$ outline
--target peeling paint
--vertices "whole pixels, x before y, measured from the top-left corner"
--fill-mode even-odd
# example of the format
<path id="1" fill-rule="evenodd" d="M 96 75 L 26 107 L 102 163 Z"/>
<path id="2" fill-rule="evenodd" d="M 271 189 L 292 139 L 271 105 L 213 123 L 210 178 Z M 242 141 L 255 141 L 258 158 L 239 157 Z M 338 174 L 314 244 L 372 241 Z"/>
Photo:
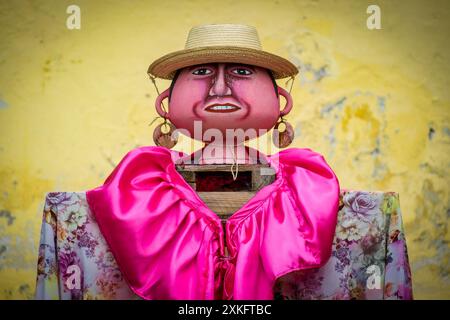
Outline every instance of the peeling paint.
<path id="1" fill-rule="evenodd" d="M 14 221 L 15 217 L 12 215 L 10 211 L 6 210 L 0 210 L 0 218 L 5 218 L 7 221 L 7 225 L 12 225 Z"/>
<path id="2" fill-rule="evenodd" d="M 5 245 L 0 245 L 0 256 L 4 255 L 2 254 L 5 253 L 7 250 L 7 246 Z"/>
<path id="3" fill-rule="evenodd" d="M 450 136 L 450 129 L 448 127 L 444 127 L 443 129 L 443 133 L 448 136 Z"/>
<path id="4" fill-rule="evenodd" d="M 19 286 L 19 292 L 23 294 L 24 293 L 28 292 L 30 289 L 30 285 L 28 284 L 23 284 Z"/>
<path id="5" fill-rule="evenodd" d="M 432 140 L 435 134 L 435 129 L 431 127 L 429 129 L 428 135 L 428 139 L 431 140 Z"/>
<path id="6" fill-rule="evenodd" d="M 377 98 L 377 104 L 381 112 L 385 112 L 386 102 L 386 97 L 380 96 L 378 97 Z"/>
<path id="7" fill-rule="evenodd" d="M 339 108 L 341 111 L 347 98 L 345 97 L 343 97 L 338 100 L 338 101 L 331 103 L 327 104 L 323 107 L 321 109 L 321 116 L 323 117 L 331 112 L 335 110 L 335 108 Z"/>
<path id="8" fill-rule="evenodd" d="M 8 105 L 5 101 L 0 99 L 0 109 L 8 107 Z"/>

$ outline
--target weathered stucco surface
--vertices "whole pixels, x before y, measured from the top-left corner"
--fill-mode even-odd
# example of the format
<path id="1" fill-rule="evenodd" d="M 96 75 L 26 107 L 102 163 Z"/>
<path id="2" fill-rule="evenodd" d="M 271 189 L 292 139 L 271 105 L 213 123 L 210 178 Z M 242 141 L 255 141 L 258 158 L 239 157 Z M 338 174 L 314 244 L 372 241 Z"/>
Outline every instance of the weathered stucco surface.
<path id="1" fill-rule="evenodd" d="M 147 126 L 156 115 L 154 107 L 155 92 L 145 73 L 149 63 L 160 56 L 183 46 L 187 32 L 191 26 L 206 23 L 244 23 L 256 26 L 265 49 L 287 57 L 301 67 L 302 73 L 293 84 L 295 107 L 286 119 L 297 128 L 293 147 L 307 147 L 322 153 L 337 173 L 342 187 L 349 189 L 399 191 L 412 269 L 415 298 L 450 298 L 448 218 L 450 214 L 449 182 L 450 126 L 450 48 L 448 37 L 450 26 L 450 4 L 446 1 L 332 1 L 172 1 L 0 1 L 0 299 L 29 298 L 33 297 L 40 222 L 45 193 L 51 191 L 81 191 L 99 185 L 127 151 L 139 145 L 152 145 L 152 130 L 157 125 Z M 81 30 L 67 30 L 67 6 L 75 3 L 81 7 Z M 368 4 L 378 4 L 381 9 L 382 30 L 367 30 Z M 189 141 L 184 139 L 176 148 L 188 152 Z M 158 81 L 161 90 L 168 82 Z"/>

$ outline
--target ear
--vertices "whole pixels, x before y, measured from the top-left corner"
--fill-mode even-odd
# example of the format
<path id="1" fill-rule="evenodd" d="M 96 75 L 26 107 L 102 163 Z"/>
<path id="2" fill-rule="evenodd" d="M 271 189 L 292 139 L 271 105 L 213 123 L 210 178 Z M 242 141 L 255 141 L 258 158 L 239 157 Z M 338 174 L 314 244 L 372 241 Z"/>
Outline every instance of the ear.
<path id="1" fill-rule="evenodd" d="M 284 89 L 283 88 L 278 86 L 278 93 L 285 98 L 286 102 L 286 104 L 284 108 L 280 112 L 280 116 L 283 116 L 288 114 L 291 110 L 293 105 L 293 101 L 292 97 L 289 92 L 288 92 Z"/>
<path id="2" fill-rule="evenodd" d="M 161 104 L 163 100 L 169 97 L 170 89 L 171 88 L 168 88 L 160 94 L 157 98 L 155 102 L 155 107 L 158 113 L 161 117 L 168 118 L 169 113 L 164 111 Z"/>

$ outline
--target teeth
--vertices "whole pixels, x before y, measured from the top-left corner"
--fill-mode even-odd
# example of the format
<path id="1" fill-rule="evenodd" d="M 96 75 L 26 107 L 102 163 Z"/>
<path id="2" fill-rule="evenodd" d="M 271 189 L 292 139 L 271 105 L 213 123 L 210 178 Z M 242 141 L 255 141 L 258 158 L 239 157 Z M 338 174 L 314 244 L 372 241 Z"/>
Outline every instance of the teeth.
<path id="1" fill-rule="evenodd" d="M 213 110 L 227 110 L 236 109 L 236 107 L 232 106 L 224 105 L 226 106 L 214 106 L 209 109 Z"/>

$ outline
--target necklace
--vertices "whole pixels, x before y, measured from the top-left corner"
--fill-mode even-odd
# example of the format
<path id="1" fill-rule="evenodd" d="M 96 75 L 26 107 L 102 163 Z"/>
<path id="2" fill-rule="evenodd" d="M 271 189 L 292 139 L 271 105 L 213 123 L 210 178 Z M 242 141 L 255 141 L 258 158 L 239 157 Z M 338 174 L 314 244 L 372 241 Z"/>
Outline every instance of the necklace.
<path id="1" fill-rule="evenodd" d="M 238 164 L 236 156 L 234 150 L 233 145 L 231 149 L 233 156 L 233 163 L 231 167 L 231 171 L 233 178 L 233 180 L 236 180 L 237 178 L 239 168 L 239 164 Z M 234 172 L 234 168 L 236 169 Z"/>

